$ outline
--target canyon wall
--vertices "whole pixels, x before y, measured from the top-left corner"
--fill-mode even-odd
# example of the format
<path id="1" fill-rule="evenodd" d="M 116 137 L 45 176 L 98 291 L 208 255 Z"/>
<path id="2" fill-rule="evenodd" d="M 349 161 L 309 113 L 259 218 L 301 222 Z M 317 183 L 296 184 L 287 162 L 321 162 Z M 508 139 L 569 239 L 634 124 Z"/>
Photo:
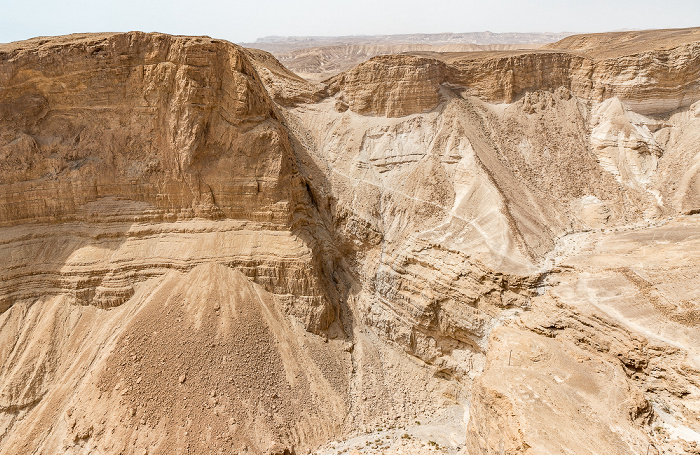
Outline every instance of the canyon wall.
<path id="1" fill-rule="evenodd" d="M 181 37 L 133 32 L 37 39 L 0 46 L 0 366 L 0 453 L 340 453 L 344 451 L 484 454 L 553 453 L 566 448 L 577 453 L 693 453 L 700 432 L 696 274 L 698 187 L 698 41 L 684 38 L 659 46 L 649 37 L 630 52 L 590 51 L 573 38 L 545 50 L 377 56 L 320 84 L 303 80 L 264 52 L 205 37 Z"/>

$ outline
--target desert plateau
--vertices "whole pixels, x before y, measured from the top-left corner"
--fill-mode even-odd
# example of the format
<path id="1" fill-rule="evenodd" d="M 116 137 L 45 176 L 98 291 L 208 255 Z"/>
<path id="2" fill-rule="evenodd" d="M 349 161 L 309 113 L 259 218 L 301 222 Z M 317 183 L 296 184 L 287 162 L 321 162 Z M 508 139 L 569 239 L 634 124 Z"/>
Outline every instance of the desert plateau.
<path id="1" fill-rule="evenodd" d="M 299 40 L 272 38 L 242 46 L 217 38 L 137 32 L 72 34 L 0 44 L 0 454 L 168 454 L 335 455 L 384 454 L 518 455 L 700 455 L 700 27 L 587 34 L 451 35 Z"/>

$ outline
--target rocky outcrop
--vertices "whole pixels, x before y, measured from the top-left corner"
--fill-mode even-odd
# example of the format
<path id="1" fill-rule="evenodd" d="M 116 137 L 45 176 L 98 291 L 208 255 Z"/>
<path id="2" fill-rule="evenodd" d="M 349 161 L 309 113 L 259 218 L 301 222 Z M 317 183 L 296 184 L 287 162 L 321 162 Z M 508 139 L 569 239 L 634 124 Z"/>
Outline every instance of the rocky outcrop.
<path id="1" fill-rule="evenodd" d="M 342 375 L 310 362 L 300 369 L 320 376 L 295 379 L 289 359 L 296 324 L 310 332 L 338 337 L 338 293 L 328 288 L 324 257 L 307 235 L 314 232 L 313 207 L 286 132 L 253 64 L 245 50 L 219 40 L 138 33 L 76 36 L 4 45 L 0 50 L 0 148 L 3 157 L 0 173 L 1 276 L 0 297 L 3 366 L 0 399 L 3 453 L 133 451 L 139 446 L 170 453 L 188 447 L 206 451 L 233 450 L 260 453 L 286 448 L 291 451 L 317 445 L 339 432 L 338 417 L 346 413 Z M 294 395 L 303 399 L 311 420 L 281 427 L 267 413 L 281 411 L 276 402 L 288 390 L 276 381 L 296 383 Z M 179 409 L 176 396 L 194 398 L 196 389 L 214 415 L 224 416 L 213 440 L 181 443 L 182 433 L 212 431 L 191 422 L 206 422 L 199 403 Z M 253 387 L 247 399 L 225 373 L 238 371 Z M 319 409 L 336 409 L 322 419 L 330 424 L 320 433 L 313 416 Z M 149 357 L 166 351 L 176 353 L 166 366 Z M 246 342 L 255 354 L 231 352 L 232 346 Z M 336 375 L 326 392 L 317 388 L 326 374 Z M 207 350 L 221 338 L 235 340 L 215 352 Z M 136 336 L 140 341 L 134 351 L 121 351 Z M 215 374 L 207 369 L 224 362 L 230 365 Z M 269 392 L 264 405 L 248 399 Z M 118 426 L 126 430 L 112 439 L 110 428 Z M 168 317 L 167 308 L 172 304 L 184 306 Z M 156 428 L 182 428 L 169 436 Z M 72 384 L 72 393 L 65 393 L 60 384 Z M 250 440 L 249 424 L 260 436 Z M 100 381 L 82 382 L 86 374 Z M 182 291 L 195 293 L 183 301 Z M 145 333 L 142 327 L 160 321 Z"/>
<path id="2" fill-rule="evenodd" d="M 140 212 L 149 219 L 176 219 L 196 216 L 238 218 L 289 225 L 293 202 L 289 190 L 294 171 L 285 133 L 275 118 L 273 107 L 244 51 L 221 41 L 204 38 L 188 38 L 132 33 L 120 35 L 86 36 L 5 46 L 0 53 L 0 135 L 2 139 L 1 222 L 6 225 L 27 221 L 61 221 L 86 218 L 78 213 L 83 205 L 107 196 L 142 202 L 147 209 Z M 228 174 L 231 168 L 237 169 L 235 177 Z"/>
<path id="3" fill-rule="evenodd" d="M 320 276 L 314 268 L 313 252 L 300 238 L 283 231 L 270 231 L 229 221 L 214 222 L 201 220 L 193 222 L 131 225 L 113 222 L 107 226 L 87 226 L 71 223 L 57 226 L 45 225 L 8 229 L 3 232 L 3 259 L 7 265 L 3 271 L 0 292 L 3 311 L 16 302 L 54 295 L 69 295 L 76 304 L 110 308 L 126 303 L 141 283 L 175 270 L 185 273 L 199 265 L 214 261 L 236 269 L 284 301 L 288 311 L 298 316 L 308 329 L 316 332 L 327 329 L 336 316 L 335 311 L 326 296 Z"/>
<path id="4" fill-rule="evenodd" d="M 246 54 L 250 57 L 251 61 L 256 71 L 261 78 L 269 94 L 276 102 L 285 106 L 290 106 L 301 103 L 316 102 L 323 98 L 326 90 L 322 84 L 316 84 L 309 82 L 292 72 L 284 66 L 274 57 L 269 53 L 256 49 L 245 49 Z"/>
<path id="5" fill-rule="evenodd" d="M 420 62 L 414 62 L 416 75 L 425 73 L 421 83 L 409 82 L 406 70 L 398 70 L 409 61 L 410 56 L 388 56 L 375 58 L 330 80 L 331 93 L 341 92 L 341 99 L 347 98 L 351 110 L 362 114 L 395 117 L 428 111 L 438 105 L 439 99 L 436 95 L 440 86 L 444 85 L 470 96 L 475 96 L 491 102 L 512 103 L 528 93 L 543 90 L 552 91 L 563 87 L 582 99 L 599 102 L 616 97 L 628 107 L 641 114 L 658 114 L 689 106 L 699 99 L 697 94 L 700 75 L 700 44 L 693 40 L 668 49 L 658 49 L 601 59 L 578 52 L 557 49 L 556 44 L 549 46 L 551 50 L 519 51 L 495 53 L 482 52 L 459 54 L 434 54 L 433 58 L 421 57 Z M 392 100 L 397 92 L 405 89 L 405 106 L 397 108 Z M 365 79 L 358 78 L 358 74 L 382 74 Z"/>
<path id="6" fill-rule="evenodd" d="M 380 56 L 334 78 L 329 83 L 330 94 L 341 92 L 339 99 L 340 106 L 347 106 L 353 111 L 361 114 L 380 115 L 391 117 L 399 117 L 414 113 L 425 112 L 435 107 L 439 101 L 439 87 L 444 77 L 444 65 L 434 60 L 410 56 Z"/>
<path id="7" fill-rule="evenodd" d="M 140 236 L 158 236 L 158 229 L 132 230 L 127 222 L 183 221 L 194 218 L 229 219 L 256 223 L 257 230 L 291 229 L 297 202 L 305 197 L 285 130 L 277 120 L 273 105 L 243 49 L 210 38 L 182 38 L 153 34 L 132 33 L 121 35 L 90 35 L 12 46 L 2 49 L 1 135 L 5 138 L 0 211 L 0 222 L 6 226 L 28 221 L 108 223 L 100 234 L 87 227 L 60 228 L 65 243 L 55 242 L 57 231 L 50 228 L 6 232 L 5 251 L 12 272 L 4 278 L 3 307 L 10 306 L 14 300 L 70 291 L 79 303 L 110 307 L 123 303 L 133 295 L 133 284 L 173 267 L 187 271 L 199 261 L 189 253 L 179 258 L 173 252 L 117 259 L 119 249 Z M 277 294 L 307 296 L 322 313 L 302 315 L 310 329 L 327 328 L 334 313 L 319 293 L 290 282 L 271 284 L 286 273 L 283 258 L 275 273 L 261 272 L 256 254 L 237 251 L 227 259 L 220 255 L 217 259 L 239 267 Z M 172 225 L 164 231 L 170 234 L 239 231 L 241 226 L 216 227 Z M 110 255 L 80 254 L 80 249 L 92 251 L 98 243 L 109 249 Z M 25 261 L 42 253 L 44 269 L 38 269 Z M 302 280 L 314 280 L 313 273 Z M 14 257 L 17 249 L 26 251 Z"/>
<path id="8" fill-rule="evenodd" d="M 515 454 L 536 453 L 552 453 L 564 447 L 577 453 L 598 454 L 609 450 L 622 454 L 635 454 L 646 449 L 646 436 L 635 424 L 649 419 L 651 407 L 639 390 L 629 383 L 627 376 L 619 364 L 601 360 L 570 344 L 535 335 L 528 331 L 500 328 L 494 331 L 485 371 L 474 384 L 467 444 L 469 453 L 482 454 L 510 453 Z"/>
<path id="9" fill-rule="evenodd" d="M 599 105 L 594 112 L 591 119 L 591 145 L 598 157 L 598 161 L 605 170 L 615 175 L 620 181 L 630 185 L 644 185 L 649 183 L 657 168 L 659 158 L 663 152 L 652 134 L 652 129 L 656 129 L 660 126 L 658 122 L 627 112 L 619 98 L 612 98 Z"/>
<path id="10" fill-rule="evenodd" d="M 460 59 L 452 63 L 453 71 L 447 81 L 465 88 L 466 92 L 492 101 L 509 103 L 521 97 L 524 93 L 540 90 L 554 90 L 563 86 L 580 98 L 598 102 L 614 97 L 621 99 L 626 106 L 641 114 L 655 114 L 669 112 L 680 107 L 686 107 L 696 101 L 699 73 L 698 59 L 700 45 L 694 42 L 666 50 L 657 50 L 599 60 L 585 55 L 553 50 L 490 58 Z"/>
<path id="11" fill-rule="evenodd" d="M 365 43 L 352 44 L 339 42 L 317 47 L 310 47 L 292 50 L 285 52 L 273 51 L 276 59 L 288 68 L 298 74 L 311 78 L 325 79 L 352 68 L 375 56 L 407 53 L 464 52 L 499 51 L 538 48 L 540 44 L 531 43 L 515 44 L 478 44 L 454 42 L 449 44 L 441 44 L 413 43 L 405 42 L 399 37 L 393 45 L 389 39 L 387 44 Z M 268 46 L 252 43 L 251 47 L 260 46 L 264 48 Z"/>

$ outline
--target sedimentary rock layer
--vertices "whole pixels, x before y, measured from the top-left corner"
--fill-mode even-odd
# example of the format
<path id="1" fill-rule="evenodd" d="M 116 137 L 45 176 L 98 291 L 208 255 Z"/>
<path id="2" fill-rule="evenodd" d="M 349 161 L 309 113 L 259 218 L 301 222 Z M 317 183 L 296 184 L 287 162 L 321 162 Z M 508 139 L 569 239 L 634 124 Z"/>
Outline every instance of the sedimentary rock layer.
<path id="1" fill-rule="evenodd" d="M 289 192 L 293 169 L 286 135 L 275 118 L 273 107 L 254 70 L 241 49 L 224 42 L 205 38 L 188 38 L 133 33 L 103 36 L 88 35 L 58 40 L 38 40 L 16 45 L 5 45 L 0 52 L 0 136 L 3 140 L 0 221 L 5 225 L 26 221 L 84 219 L 78 212 L 87 203 L 108 195 L 145 203 L 142 215 L 160 219 L 197 216 L 242 218 L 288 225 L 293 202 Z"/>
<path id="2" fill-rule="evenodd" d="M 491 102 L 511 103 L 529 92 L 565 87 L 578 97 L 598 102 L 614 97 L 621 99 L 630 108 L 642 114 L 658 114 L 689 106 L 698 99 L 698 87 L 700 46 L 696 40 L 666 49 L 655 49 L 600 59 L 580 51 L 558 50 L 554 44 L 550 50 L 532 51 L 453 53 L 424 53 L 419 65 L 413 56 L 388 56 L 376 57 L 348 72 L 339 75 L 329 81 L 332 93 L 339 92 L 356 112 L 394 117 L 431 110 L 437 106 L 440 86 L 445 84 L 468 95 L 476 96 Z M 406 104 L 397 109 L 391 99 L 406 99 Z M 420 76 L 400 68 L 415 65 Z"/>

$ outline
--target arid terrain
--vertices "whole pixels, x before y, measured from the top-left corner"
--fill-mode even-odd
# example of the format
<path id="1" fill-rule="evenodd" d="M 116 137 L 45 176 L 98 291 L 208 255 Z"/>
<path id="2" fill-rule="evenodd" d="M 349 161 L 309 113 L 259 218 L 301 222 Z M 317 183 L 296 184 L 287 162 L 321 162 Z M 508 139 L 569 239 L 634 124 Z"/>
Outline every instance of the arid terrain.
<path id="1" fill-rule="evenodd" d="M 431 454 L 700 454 L 700 28 L 570 36 L 540 48 L 407 48 L 341 69 L 344 53 L 331 54 L 331 77 L 304 79 L 264 50 L 241 47 L 222 40 L 151 33 L 85 34 L 0 43 L 0 454 Z"/>
<path id="2" fill-rule="evenodd" d="M 268 37 L 259 39 L 252 43 L 240 43 L 244 47 L 249 47 L 272 53 L 286 68 L 307 79 L 317 81 L 336 75 L 372 57 L 382 55 L 421 51 L 440 52 L 458 52 L 533 49 L 560 40 L 572 33 L 502 33 L 480 32 L 478 33 L 454 33 L 325 37 Z"/>

